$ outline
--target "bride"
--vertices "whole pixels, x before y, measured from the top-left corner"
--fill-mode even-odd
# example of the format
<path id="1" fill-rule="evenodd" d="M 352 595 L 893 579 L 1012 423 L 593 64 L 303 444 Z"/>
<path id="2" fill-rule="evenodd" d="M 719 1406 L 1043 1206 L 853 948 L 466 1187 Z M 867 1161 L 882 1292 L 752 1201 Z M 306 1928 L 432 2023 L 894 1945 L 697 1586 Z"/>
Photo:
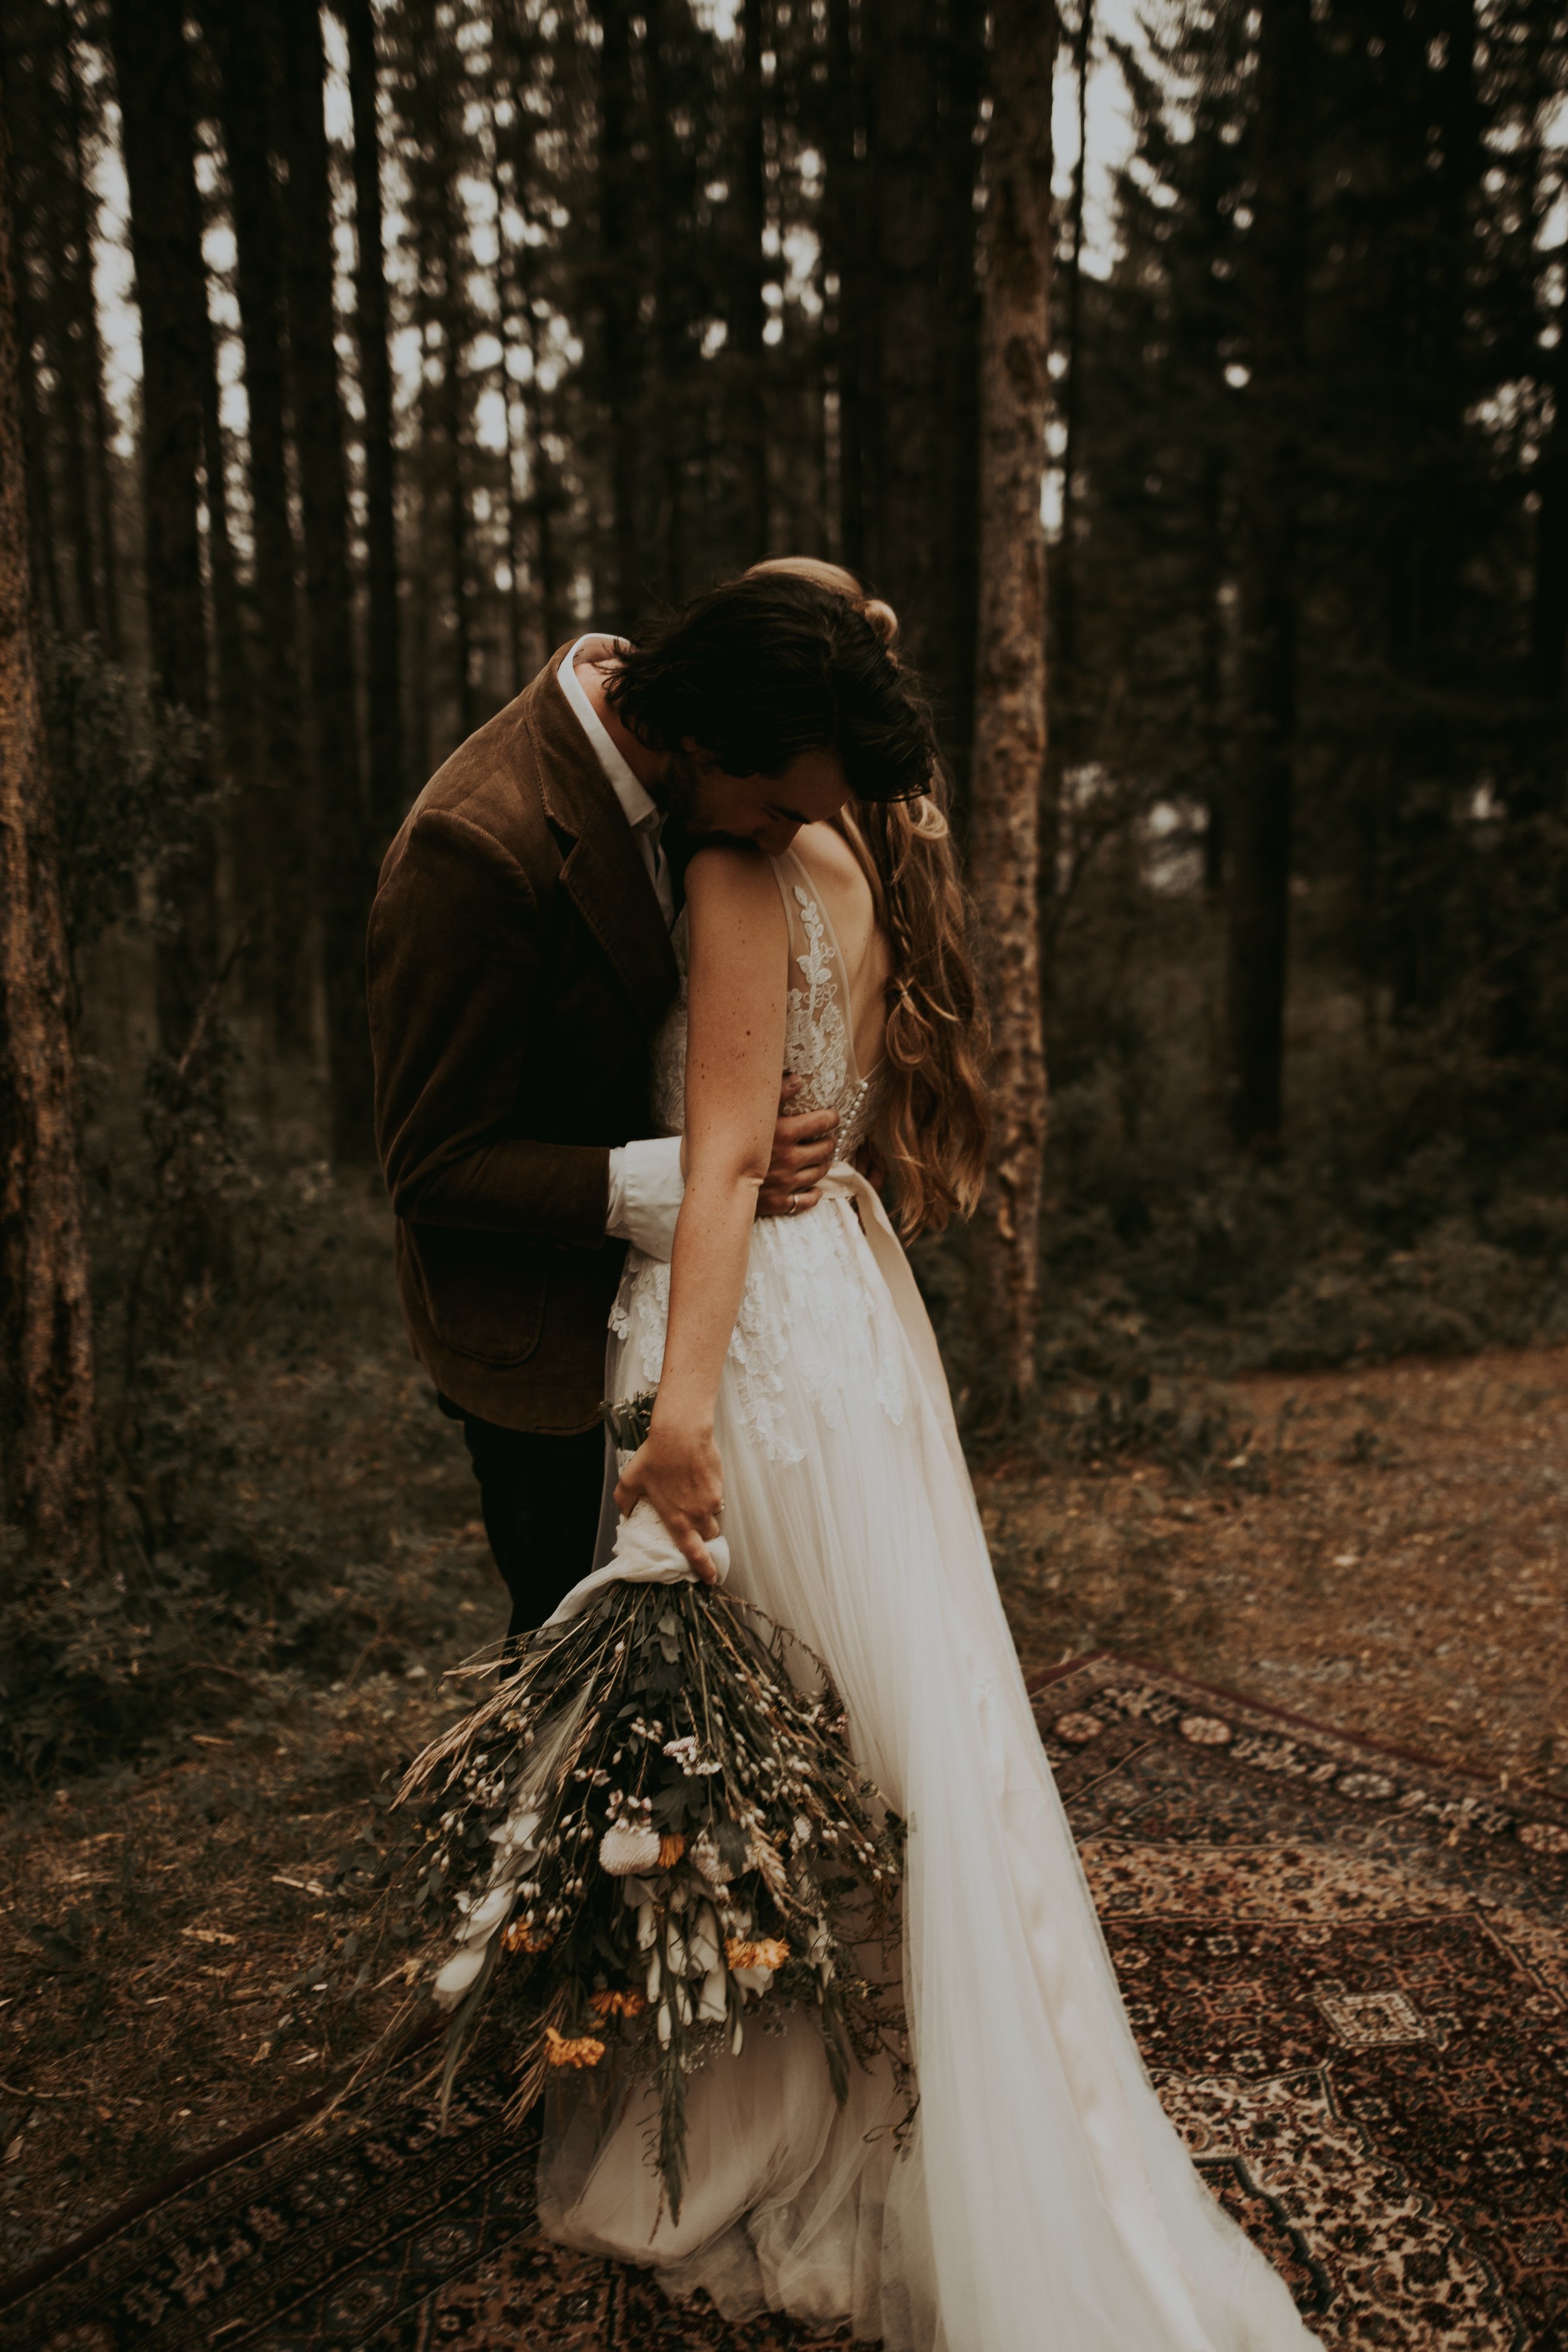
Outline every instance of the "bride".
<path id="1" fill-rule="evenodd" d="M 826 1660 L 844 1701 L 858 1760 L 909 1822 L 902 1968 L 920 2105 L 912 2132 L 894 2137 L 902 2106 L 889 2072 L 858 2074 L 840 2109 L 808 2020 L 712 2062 L 689 2084 L 689 2191 L 674 2223 L 645 2154 L 648 2093 L 552 2089 L 539 2174 L 542 2226 L 567 2245 L 651 2266 L 676 2297 L 703 2287 L 730 2319 L 776 2310 L 905 2352 L 1281 2352 L 1312 2344 L 1282 2282 L 1208 2195 L 1144 2074 L 1034 1722 L 994 1583 L 935 1344 L 892 1222 L 857 1158 L 889 1170 L 896 1223 L 905 1238 L 973 1202 L 984 1147 L 976 1013 L 948 831 L 934 796 L 803 824 L 784 854 L 719 843 L 693 856 L 677 938 L 683 987 L 655 1046 L 655 1112 L 684 1142 L 686 1192 L 668 1266 L 632 1251 L 611 1320 L 610 1397 L 658 1388 L 649 1437 L 621 1466 L 614 1500 L 624 1514 L 646 1498 L 700 1575 L 723 1524 L 734 1589 L 789 1626 Z M 803 1082 L 796 1106 L 837 1112 L 840 1154 L 817 1200 L 793 1217 L 754 1218 L 784 1072 Z M 897 624 L 837 568 L 793 559 L 784 564 L 856 603 L 887 641 Z"/>

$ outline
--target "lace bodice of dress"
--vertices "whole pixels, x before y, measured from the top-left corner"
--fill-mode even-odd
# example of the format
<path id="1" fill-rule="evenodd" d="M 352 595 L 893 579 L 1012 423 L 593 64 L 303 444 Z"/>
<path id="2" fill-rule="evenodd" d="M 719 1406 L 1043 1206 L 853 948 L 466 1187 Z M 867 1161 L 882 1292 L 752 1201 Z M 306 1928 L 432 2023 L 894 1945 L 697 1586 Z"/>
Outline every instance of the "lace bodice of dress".
<path id="1" fill-rule="evenodd" d="M 784 1070 L 803 1081 L 795 1110 L 836 1109 L 839 1118 L 838 1158 L 850 1160 L 869 1133 L 879 1108 L 880 1071 L 863 1078 L 855 1061 L 851 1012 L 842 982 L 842 957 L 829 921 L 811 890 L 805 867 L 795 855 L 771 860 L 789 919 L 791 964 L 802 976 L 787 993 Z M 680 974 L 679 994 L 654 1042 L 652 1089 L 655 1118 L 667 1134 L 683 1131 L 687 1041 L 687 916 L 682 910 L 672 938 Z"/>
<path id="2" fill-rule="evenodd" d="M 804 1216 L 761 1219 L 754 1229 L 745 1290 L 729 1349 L 729 1373 L 739 1423 L 773 1464 L 804 1460 L 805 1432 L 792 1424 L 784 1371 L 793 1365 L 795 1397 L 808 1396 L 823 1423 L 837 1426 L 848 1392 L 874 1396 L 891 1423 L 905 1411 L 898 1319 L 869 1282 L 864 1241 L 852 1208 L 841 1197 Z M 880 1076 L 862 1078 L 854 1054 L 852 1013 L 843 985 L 840 950 L 800 860 L 789 856 L 773 863 L 789 920 L 791 967 L 800 976 L 788 992 L 784 1066 L 802 1081 L 796 1109 L 835 1108 L 839 1113 L 838 1158 L 848 1159 L 869 1133 L 880 1105 Z M 671 1268 L 632 1250 L 609 1323 L 619 1349 L 611 1374 L 620 1395 L 656 1384 L 661 1375 Z M 680 972 L 679 994 L 654 1042 L 652 1090 L 655 1117 L 667 1133 L 683 1130 L 687 1045 L 687 920 L 683 911 L 672 937 Z"/>

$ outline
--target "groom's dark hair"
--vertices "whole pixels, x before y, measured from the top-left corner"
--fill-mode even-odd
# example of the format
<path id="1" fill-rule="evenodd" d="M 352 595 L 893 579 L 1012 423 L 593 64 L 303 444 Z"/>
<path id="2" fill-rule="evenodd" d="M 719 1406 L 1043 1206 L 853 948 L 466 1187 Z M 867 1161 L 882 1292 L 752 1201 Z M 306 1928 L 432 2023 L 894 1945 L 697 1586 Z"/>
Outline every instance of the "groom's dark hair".
<path id="1" fill-rule="evenodd" d="M 895 660 L 868 620 L 842 596 L 795 575 L 762 572 L 725 583 L 653 620 L 622 655 L 607 692 L 624 723 L 648 749 L 674 752 L 689 738 L 731 775 L 777 775 L 803 751 L 836 750 L 854 796 L 868 801 L 906 800 L 928 790 L 939 759 L 931 714 L 915 676 Z"/>

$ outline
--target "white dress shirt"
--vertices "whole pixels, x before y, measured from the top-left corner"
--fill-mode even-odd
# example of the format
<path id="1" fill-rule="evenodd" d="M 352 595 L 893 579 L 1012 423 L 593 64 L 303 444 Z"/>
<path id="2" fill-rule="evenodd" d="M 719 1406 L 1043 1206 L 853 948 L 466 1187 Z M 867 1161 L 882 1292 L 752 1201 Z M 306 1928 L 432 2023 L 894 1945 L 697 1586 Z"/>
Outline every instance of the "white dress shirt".
<path id="1" fill-rule="evenodd" d="M 639 1139 L 610 1150 L 606 1235 L 629 1241 L 648 1256 L 668 1262 L 684 1189 L 679 1137 Z M 666 919 L 671 925 L 676 913 L 672 878 L 661 844 L 663 815 L 612 740 L 576 673 L 577 663 L 614 657 L 617 640 L 590 633 L 574 643 L 559 667 L 558 679 L 631 826 Z"/>

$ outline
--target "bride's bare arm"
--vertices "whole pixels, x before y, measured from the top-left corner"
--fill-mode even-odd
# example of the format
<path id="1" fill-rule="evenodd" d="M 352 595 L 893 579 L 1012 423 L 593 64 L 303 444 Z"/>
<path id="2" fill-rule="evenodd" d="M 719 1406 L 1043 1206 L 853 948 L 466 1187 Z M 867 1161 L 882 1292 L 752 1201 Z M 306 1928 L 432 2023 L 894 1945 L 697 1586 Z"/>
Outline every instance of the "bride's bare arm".
<path id="1" fill-rule="evenodd" d="M 686 1187 L 672 1252 L 670 1303 L 664 1363 L 648 1440 L 627 1465 L 616 1492 L 623 1514 L 646 1496 L 688 1558 L 710 1580 L 713 1568 L 704 1540 L 718 1533 L 723 1486 L 712 1426 L 721 1375 L 740 1306 L 760 1190 L 768 1171 L 777 1113 L 786 1014 L 787 929 L 777 886 L 767 861 L 756 850 L 725 846 L 701 851 L 688 869 L 689 1012 L 686 1092 Z"/>

